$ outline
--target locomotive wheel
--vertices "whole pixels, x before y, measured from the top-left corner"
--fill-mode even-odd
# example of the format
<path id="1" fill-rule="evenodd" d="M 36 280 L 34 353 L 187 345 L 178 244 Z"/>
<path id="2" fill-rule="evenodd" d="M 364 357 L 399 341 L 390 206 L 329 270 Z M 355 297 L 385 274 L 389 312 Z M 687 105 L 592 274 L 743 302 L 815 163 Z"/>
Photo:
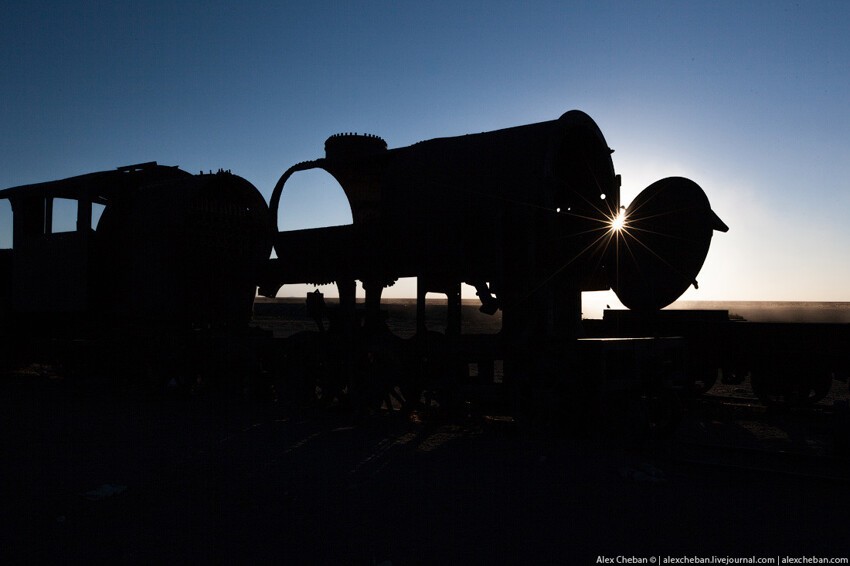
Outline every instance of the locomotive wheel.
<path id="1" fill-rule="evenodd" d="M 410 345 L 390 332 L 379 332 L 364 335 L 358 354 L 359 359 L 356 377 L 352 387 L 353 402 L 357 408 L 369 411 L 409 411 L 418 400 L 417 389 L 413 376 L 415 372 L 408 351 Z"/>
<path id="2" fill-rule="evenodd" d="M 339 407 L 369 412 L 407 410 L 414 398 L 412 380 L 407 377 L 414 373 L 405 363 L 405 347 L 404 341 L 388 333 L 364 334 L 352 346 L 343 336 L 330 333 L 306 332 L 290 338 L 285 373 L 289 376 L 290 388 L 300 402 L 321 408 Z"/>
<path id="3" fill-rule="evenodd" d="M 334 355 L 337 345 L 333 339 L 323 334 L 310 331 L 304 331 L 293 335 L 287 339 L 283 355 L 279 362 L 279 372 L 283 377 L 284 389 L 297 404 L 310 406 L 323 407 L 346 404 L 348 395 L 348 381 L 344 376 L 343 366 L 338 355 Z"/>
<path id="4" fill-rule="evenodd" d="M 452 354 L 450 342 L 443 333 L 429 331 L 424 335 L 415 337 L 412 342 L 413 348 L 410 367 L 410 375 L 414 377 L 409 387 L 410 409 L 418 408 L 429 414 L 463 414 L 467 409 L 466 400 L 459 390 L 459 385 L 468 370 L 468 365 Z"/>
<path id="5" fill-rule="evenodd" d="M 722 369 L 723 376 L 721 382 L 726 385 L 738 385 L 743 383 L 748 373 L 747 368 L 740 367 L 724 366 Z"/>
<path id="6" fill-rule="evenodd" d="M 683 392 L 683 398 L 694 398 L 706 393 L 715 385 L 717 378 L 717 368 L 711 367 L 693 370 L 693 379 L 686 382 L 686 387 Z"/>
<path id="7" fill-rule="evenodd" d="M 675 429 L 682 419 L 684 412 L 682 406 L 681 401 L 674 391 L 670 390 L 661 390 L 645 397 L 642 400 L 645 406 L 647 420 L 646 424 L 651 437 L 658 438 L 664 438 L 670 435 Z"/>
<path id="8" fill-rule="evenodd" d="M 815 365 L 809 365 L 796 360 L 773 360 L 755 365 L 751 372 L 751 385 L 753 392 L 765 405 L 775 407 L 801 407 L 813 405 L 825 397 L 830 390 L 832 377 L 826 369 Z"/>

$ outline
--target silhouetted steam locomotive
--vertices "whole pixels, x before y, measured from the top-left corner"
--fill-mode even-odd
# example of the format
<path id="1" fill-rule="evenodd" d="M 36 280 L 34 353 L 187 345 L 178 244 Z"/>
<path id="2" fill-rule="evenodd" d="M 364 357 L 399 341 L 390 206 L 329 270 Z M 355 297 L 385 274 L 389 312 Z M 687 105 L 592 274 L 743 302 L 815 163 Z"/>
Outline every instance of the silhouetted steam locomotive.
<path id="1" fill-rule="evenodd" d="M 726 231 L 699 185 L 675 176 L 653 183 L 626 208 L 620 205 L 620 177 L 615 174 L 609 147 L 596 123 L 583 112 L 569 111 L 556 120 L 479 134 L 430 140 L 392 150 L 377 136 L 350 134 L 332 136 L 325 144 L 325 157 L 291 167 L 274 187 L 269 208 L 254 185 L 228 172 L 196 175 L 151 163 L 0 191 L 0 202 L 8 200 L 12 210 L 13 246 L 0 251 L 0 303 L 3 337 L 18 352 L 25 345 L 128 336 L 145 342 L 163 334 L 240 333 L 247 328 L 256 291 L 272 297 L 286 283 L 337 283 L 340 299 L 334 323 L 332 346 L 307 350 L 332 352 L 339 390 L 349 389 L 352 373 L 367 349 L 368 361 L 396 347 L 382 337 L 381 291 L 401 277 L 418 277 L 418 344 L 429 342 L 424 322 L 425 293 L 438 291 L 449 296 L 448 328 L 440 343 L 460 361 L 505 360 L 505 376 L 524 383 L 528 376 L 587 366 L 598 346 L 581 341 L 581 292 L 613 288 L 625 305 L 652 323 L 635 332 L 658 337 L 659 310 L 676 300 L 696 280 L 715 230 Z M 275 229 L 282 191 L 294 172 L 322 168 L 339 181 L 352 207 L 352 225 L 283 232 Z M 485 312 L 503 311 L 503 330 L 488 345 L 460 335 L 460 285 L 465 282 L 475 286 Z M 733 365 L 727 350 L 701 351 L 700 363 L 711 369 Z M 643 351 L 644 344 L 626 339 L 602 350 L 602 367 L 609 350 Z M 354 297 L 358 279 L 367 293 L 363 314 Z M 74 226 L 57 227 L 58 211 L 76 218 Z M 425 359 L 432 346 L 419 346 L 414 357 Z M 556 370 L 545 369 L 540 359 L 556 360 Z M 665 332 L 688 334 L 686 325 Z M 269 260 L 272 244 L 277 257 Z"/>

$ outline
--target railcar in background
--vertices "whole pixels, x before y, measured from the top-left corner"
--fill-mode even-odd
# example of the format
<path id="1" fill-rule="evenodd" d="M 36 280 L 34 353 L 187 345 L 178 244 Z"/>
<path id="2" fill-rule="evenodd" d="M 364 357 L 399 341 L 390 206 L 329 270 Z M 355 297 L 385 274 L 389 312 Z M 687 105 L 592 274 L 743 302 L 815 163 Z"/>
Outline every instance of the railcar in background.
<path id="1" fill-rule="evenodd" d="M 0 204 L 8 203 L 12 239 L 10 248 L 0 250 L 0 325 L 7 362 L 38 358 L 55 358 L 64 363 L 83 358 L 87 367 L 99 360 L 117 361 L 135 349 L 118 367 L 145 366 L 168 355 L 166 344 L 185 349 L 185 337 L 246 328 L 251 316 L 256 280 L 263 261 L 268 259 L 271 245 L 266 202 L 256 188 L 243 178 L 224 172 L 197 175 L 152 162 L 0 191 Z"/>

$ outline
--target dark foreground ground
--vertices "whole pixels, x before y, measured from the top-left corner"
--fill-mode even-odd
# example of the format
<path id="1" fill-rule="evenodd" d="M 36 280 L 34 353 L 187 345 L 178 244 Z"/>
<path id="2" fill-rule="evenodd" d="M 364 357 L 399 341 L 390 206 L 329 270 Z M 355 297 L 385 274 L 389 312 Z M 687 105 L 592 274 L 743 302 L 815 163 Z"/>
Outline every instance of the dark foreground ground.
<path id="1" fill-rule="evenodd" d="M 849 552 L 850 486 L 843 461 L 830 457 L 828 416 L 772 416 L 755 407 L 695 403 L 671 441 L 652 441 L 632 432 L 569 436 L 514 422 L 481 418 L 412 418 L 397 413 L 355 417 L 350 414 L 300 412 L 285 404 L 214 394 L 183 398 L 124 391 L 93 384 L 82 385 L 48 375 L 16 375 L 0 380 L 0 436 L 2 492 L 0 496 L 0 563 L 112 563 L 459 564 L 593 564 L 598 556 L 848 556 Z M 747 445 L 751 452 L 700 449 L 705 441 Z M 786 461 L 784 449 L 811 456 Z"/>

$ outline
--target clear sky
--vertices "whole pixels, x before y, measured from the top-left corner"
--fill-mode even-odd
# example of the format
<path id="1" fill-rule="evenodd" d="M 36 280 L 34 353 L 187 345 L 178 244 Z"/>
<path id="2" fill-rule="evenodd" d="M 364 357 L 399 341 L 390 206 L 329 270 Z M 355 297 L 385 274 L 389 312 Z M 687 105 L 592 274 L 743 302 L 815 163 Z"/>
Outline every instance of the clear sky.
<path id="1" fill-rule="evenodd" d="M 697 289 L 685 294 L 690 300 L 850 300 L 850 189 L 850 2 L 465 2 L 445 2 L 102 2 L 5 2 L 0 10 L 0 127 L 0 188 L 49 180 L 151 160 L 192 171 L 225 168 L 247 178 L 268 198 L 279 175 L 294 163 L 323 156 L 323 141 L 333 132 L 374 132 L 395 148 L 429 138 L 478 132 L 553 119 L 575 107 L 595 118 L 613 149 L 615 169 L 622 175 L 624 204 L 654 180 L 671 175 L 689 176 L 705 189 L 715 211 L 730 227 L 728 234 L 716 234 Z M 308 200 L 303 189 L 285 197 L 287 222 L 315 225 L 342 223 L 349 214 L 341 193 L 317 188 Z"/>

